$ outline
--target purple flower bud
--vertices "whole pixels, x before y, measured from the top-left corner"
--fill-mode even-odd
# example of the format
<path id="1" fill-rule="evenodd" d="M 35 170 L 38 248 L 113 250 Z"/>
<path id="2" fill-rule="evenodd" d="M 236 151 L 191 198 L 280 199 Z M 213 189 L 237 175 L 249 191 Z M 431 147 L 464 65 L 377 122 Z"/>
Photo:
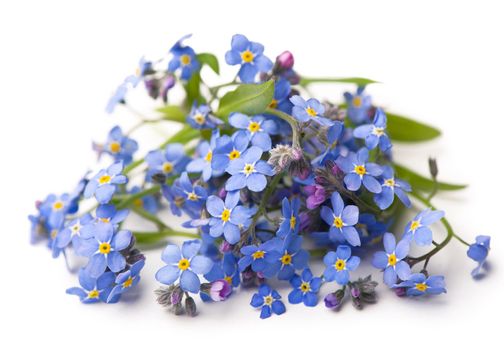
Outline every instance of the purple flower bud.
<path id="1" fill-rule="evenodd" d="M 220 279 L 222 280 L 217 280 L 211 283 L 211 288 L 210 286 L 209 294 L 212 300 L 217 301 L 223 301 L 227 299 L 232 292 L 232 286 L 225 280 Z"/>
<path id="2" fill-rule="evenodd" d="M 355 287 L 352 287 L 350 291 L 351 291 L 352 298 L 359 298 L 361 293 L 359 289 L 360 288 Z"/>
<path id="3" fill-rule="evenodd" d="M 227 193 L 224 187 L 220 189 L 217 194 L 219 198 L 223 199 L 224 200 L 227 194 Z"/>
<path id="4" fill-rule="evenodd" d="M 171 88 L 173 88 L 176 82 L 176 81 L 173 75 L 168 75 L 165 79 L 162 86 L 161 93 L 162 98 L 165 103 L 167 102 L 167 98 L 168 92 Z"/>
<path id="5" fill-rule="evenodd" d="M 396 288 L 394 289 L 395 293 L 398 297 L 402 297 L 406 296 L 406 288 L 400 287 L 401 288 Z"/>
<path id="6" fill-rule="evenodd" d="M 326 295 L 324 299 L 325 305 L 328 308 L 333 309 L 339 306 L 340 304 L 340 302 L 334 293 L 329 293 L 331 294 Z"/>
<path id="7" fill-rule="evenodd" d="M 232 249 L 232 245 L 228 243 L 228 242 L 224 240 L 220 245 L 219 250 L 223 254 L 231 251 Z"/>
<path id="8" fill-rule="evenodd" d="M 308 210 L 309 209 L 313 209 L 317 207 L 325 201 L 327 196 L 325 191 L 323 187 L 317 184 L 315 185 L 304 186 L 304 192 L 309 195 L 306 202 Z"/>
<path id="9" fill-rule="evenodd" d="M 280 68 L 284 70 L 287 70 L 292 68 L 294 64 L 294 58 L 291 52 L 289 51 L 285 51 L 278 56 L 277 55 L 276 61 L 276 65 Z"/>
<path id="10" fill-rule="evenodd" d="M 171 303 L 172 305 L 176 305 L 180 303 L 182 299 L 183 294 L 181 289 L 179 288 L 177 288 L 172 292 L 171 297 Z"/>

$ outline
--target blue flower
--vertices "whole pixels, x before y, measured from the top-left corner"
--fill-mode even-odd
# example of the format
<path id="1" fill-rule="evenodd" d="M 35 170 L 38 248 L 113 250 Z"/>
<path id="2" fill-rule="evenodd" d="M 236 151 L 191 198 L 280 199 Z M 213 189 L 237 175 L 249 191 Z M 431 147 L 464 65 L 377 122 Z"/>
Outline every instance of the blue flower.
<path id="1" fill-rule="evenodd" d="M 41 203 L 39 208 L 40 214 L 45 220 L 50 227 L 50 229 L 59 228 L 63 225 L 66 215 L 75 213 L 78 209 L 78 204 L 74 197 L 70 196 L 70 195 L 66 193 L 59 196 L 52 194 L 48 195 L 46 199 Z"/>
<path id="2" fill-rule="evenodd" d="M 322 278 L 318 277 L 313 277 L 313 275 L 309 268 L 307 268 L 302 272 L 301 276 L 294 276 L 290 281 L 290 283 L 294 289 L 288 294 L 288 299 L 291 304 L 298 304 L 302 302 L 309 307 L 313 307 L 317 305 L 318 299 L 318 294 L 320 287 L 322 283 Z"/>
<path id="3" fill-rule="evenodd" d="M 107 302 L 117 297 L 121 294 L 138 284 L 140 280 L 140 272 L 145 264 L 145 260 L 141 259 L 132 265 L 128 270 L 117 275 L 115 280 L 116 286 L 112 290 L 107 298 Z"/>
<path id="4" fill-rule="evenodd" d="M 271 264 L 275 262 L 283 255 L 279 252 L 281 248 L 282 242 L 280 239 L 272 239 L 263 243 L 258 246 L 254 245 L 250 245 L 242 247 L 240 251 L 244 256 L 238 261 L 238 265 L 241 272 L 242 272 L 249 266 L 251 266 L 252 270 L 256 272 L 262 272 Z"/>
<path id="5" fill-rule="evenodd" d="M 381 176 L 381 181 L 382 191 L 374 195 L 374 200 L 375 202 L 381 210 L 385 210 L 393 203 L 394 199 L 394 194 L 398 197 L 401 202 L 407 207 L 411 207 L 411 202 L 409 198 L 405 192 L 411 192 L 411 186 L 406 182 L 402 180 L 394 178 L 394 170 L 389 166 L 383 166 L 383 172 Z"/>
<path id="6" fill-rule="evenodd" d="M 209 272 L 203 276 L 210 282 L 218 280 L 223 280 L 227 281 L 230 285 L 234 287 L 238 287 L 240 283 L 240 273 L 238 268 L 237 261 L 236 257 L 231 253 L 226 253 L 222 255 L 222 260 L 215 264 L 214 265 L 210 272 Z"/>
<path id="7" fill-rule="evenodd" d="M 382 109 L 378 108 L 376 111 L 372 124 L 362 125 L 358 127 L 353 131 L 353 135 L 357 138 L 365 139 L 365 143 L 367 148 L 371 150 L 375 148 L 379 145 L 382 152 L 385 152 L 391 148 L 392 146 L 389 136 L 386 133 L 386 129 L 387 119 L 385 114 Z"/>
<path id="8" fill-rule="evenodd" d="M 396 284 L 398 275 L 401 280 L 407 280 L 411 274 L 410 266 L 403 259 L 409 254 L 410 242 L 407 240 L 402 240 L 396 245 L 396 240 L 394 235 L 390 233 L 384 233 L 383 240 L 385 251 L 376 252 L 373 257 L 372 264 L 374 267 L 385 271 L 383 278 L 385 284 L 390 287 Z"/>
<path id="9" fill-rule="evenodd" d="M 130 164 L 133 158 L 133 154 L 138 150 L 138 145 L 136 141 L 123 134 L 122 129 L 118 126 L 114 126 L 111 130 L 108 135 L 107 140 L 104 146 L 102 151 L 110 155 L 114 158 L 114 161 L 123 161 L 124 165 Z"/>
<path id="10" fill-rule="evenodd" d="M 179 69 L 181 70 L 180 78 L 183 80 L 189 80 L 194 72 L 200 68 L 200 65 L 197 59 L 194 51 L 191 47 L 182 45 L 183 41 L 192 35 L 186 35 L 176 42 L 176 44 L 170 49 L 170 53 L 172 53 L 173 57 L 168 65 L 168 71 L 172 73 Z"/>
<path id="11" fill-rule="evenodd" d="M 142 209 L 152 214 L 156 214 L 159 208 L 158 201 L 158 199 L 153 195 L 146 195 L 139 198 L 137 198 L 133 203 L 134 206 L 138 208 Z M 142 189 L 138 186 L 134 186 L 129 193 L 134 194 L 139 193 Z"/>
<path id="12" fill-rule="evenodd" d="M 230 65 L 241 65 L 238 75 L 243 83 L 253 83 L 258 72 L 269 72 L 273 66 L 272 60 L 263 55 L 264 48 L 263 45 L 258 43 L 249 41 L 244 35 L 237 34 L 232 37 L 231 46 L 231 50 L 227 51 L 225 57 L 226 63 Z"/>
<path id="13" fill-rule="evenodd" d="M 446 293 L 444 277 L 439 275 L 426 277 L 423 273 L 416 273 L 412 274 L 408 280 L 395 285 L 394 288 L 406 288 L 406 292 L 408 296 L 419 296 L 427 294 L 431 294 L 436 295 Z"/>
<path id="14" fill-rule="evenodd" d="M 356 269 L 360 263 L 360 258 L 356 256 L 351 256 L 351 247 L 344 245 L 339 245 L 335 253 L 334 251 L 329 252 L 325 255 L 323 260 L 326 267 L 324 271 L 323 275 L 326 281 L 335 281 L 341 285 L 346 285 L 349 280 L 349 271 L 352 271 Z"/>
<path id="15" fill-rule="evenodd" d="M 127 82 L 124 82 L 120 85 L 119 85 L 114 93 L 110 98 L 107 104 L 106 108 L 106 112 L 110 114 L 114 112 L 115 108 L 118 104 L 124 104 L 125 102 L 125 97 L 128 91 L 128 87 Z"/>
<path id="16" fill-rule="evenodd" d="M 129 210 L 125 209 L 117 210 L 114 205 L 110 204 L 103 204 L 98 206 L 95 213 L 96 217 L 95 223 L 101 223 L 99 222 L 107 223 L 111 223 L 115 227 L 126 219 L 129 214 Z"/>
<path id="17" fill-rule="evenodd" d="M 181 209 L 192 218 L 200 217 L 200 213 L 207 196 L 206 190 L 202 187 L 198 185 L 193 185 L 186 171 L 174 183 L 172 187 L 165 185 L 162 188 L 163 195 L 167 198 L 170 203 L 170 207 L 173 214 L 179 216 L 182 214 Z"/>
<path id="18" fill-rule="evenodd" d="M 272 120 L 265 119 L 263 116 L 258 115 L 250 118 L 241 113 L 234 113 L 229 116 L 229 124 L 236 128 L 245 130 L 252 145 L 260 148 L 264 151 L 269 151 L 272 146 L 270 135 L 278 133 L 277 127 L 276 123 Z"/>
<path id="19" fill-rule="evenodd" d="M 382 191 L 382 187 L 376 178 L 383 173 L 383 169 L 377 164 L 367 162 L 369 155 L 367 148 L 362 148 L 356 153 L 351 153 L 346 157 L 339 156 L 336 162 L 337 166 L 345 173 L 344 181 L 348 190 L 353 191 L 359 190 L 362 184 L 363 184 L 366 189 L 373 193 L 379 193 Z"/>
<path id="20" fill-rule="evenodd" d="M 331 196 L 331 202 L 333 210 L 326 206 L 322 207 L 320 214 L 323 220 L 330 226 L 329 237 L 332 241 L 338 241 L 342 235 L 347 242 L 353 246 L 360 246 L 361 243 L 359 235 L 354 225 L 358 223 L 359 215 L 359 210 L 357 206 L 353 205 L 345 206 L 341 196 L 338 192 L 334 192 Z"/>
<path id="21" fill-rule="evenodd" d="M 125 175 L 121 175 L 123 168 L 123 162 L 116 162 L 107 168 L 99 171 L 87 184 L 84 191 L 84 197 L 89 198 L 94 195 L 97 201 L 101 204 L 109 202 L 117 189 L 117 184 L 124 184 L 128 181 Z"/>
<path id="22" fill-rule="evenodd" d="M 441 219 L 444 215 L 444 211 L 425 209 L 414 217 L 415 218 L 406 225 L 403 238 L 410 241 L 414 239 L 417 245 L 422 246 L 429 246 L 432 242 L 432 231 L 428 226 L 432 224 Z"/>
<path id="23" fill-rule="evenodd" d="M 93 278 L 87 273 L 85 269 L 80 269 L 79 274 L 79 282 L 82 287 L 75 287 L 67 289 L 65 293 L 72 295 L 77 295 L 82 303 L 93 303 L 101 301 L 111 303 L 118 301 L 118 297 L 109 299 L 109 296 L 113 286 L 115 278 L 115 274 L 112 272 L 106 272 L 97 278 Z"/>
<path id="24" fill-rule="evenodd" d="M 291 85 L 289 81 L 283 78 L 280 78 L 275 81 L 274 92 L 274 96 L 269 106 L 271 108 L 280 110 L 287 114 L 291 114 L 292 108 L 292 104 L 289 100 L 289 96 L 291 92 Z"/>
<path id="25" fill-rule="evenodd" d="M 211 110 L 209 106 L 203 104 L 198 106 L 196 103 L 194 103 L 190 112 L 186 119 L 189 125 L 196 129 L 214 129 L 218 125 L 224 123 L 219 119 L 211 115 L 210 112 Z"/>
<path id="26" fill-rule="evenodd" d="M 120 272 L 126 265 L 126 261 L 121 252 L 126 249 L 130 245 L 132 238 L 132 233 L 126 230 L 122 230 L 115 233 L 114 226 L 109 223 L 98 223 L 94 229 L 94 237 L 81 242 L 79 252 L 81 255 L 89 257 L 89 261 L 86 270 L 92 278 L 96 278 L 103 274 L 107 267 L 113 272 Z"/>
<path id="27" fill-rule="evenodd" d="M 307 266 L 309 258 L 309 253 L 305 250 L 301 249 L 302 245 L 302 237 L 294 234 L 289 234 L 284 240 L 281 246 L 278 244 L 277 251 L 281 254 L 277 254 L 277 259 L 269 264 L 263 271 L 264 277 L 271 278 L 278 273 L 278 280 L 288 280 L 294 276 L 296 270 L 301 270 Z M 279 238 L 275 238 L 271 241 L 280 241 Z"/>
<path id="28" fill-rule="evenodd" d="M 478 277 L 481 273 L 481 268 L 485 266 L 486 261 L 490 248 L 490 241 L 491 237 L 489 236 L 480 235 L 476 237 L 476 243 L 471 244 L 467 252 L 467 256 L 478 263 L 478 265 L 471 273 L 473 277 Z"/>
<path id="29" fill-rule="evenodd" d="M 83 231 L 83 228 L 95 219 L 89 214 L 84 214 L 82 217 L 72 220 L 66 225 L 64 229 L 57 234 L 55 243 L 57 247 L 62 249 L 67 247 L 71 242 L 74 247 L 78 247 L 81 239 L 88 239 L 92 237 L 88 232 Z"/>
<path id="30" fill-rule="evenodd" d="M 188 163 L 189 159 L 186 155 L 182 144 L 177 143 L 167 145 L 164 151 L 158 150 L 151 151 L 146 155 L 145 160 L 148 165 L 147 179 L 151 182 L 153 174 L 162 174 L 166 176 L 171 176 L 180 174 Z"/>
<path id="31" fill-rule="evenodd" d="M 278 237 L 284 238 L 290 234 L 297 234 L 299 231 L 300 220 L 298 215 L 300 206 L 300 199 L 296 196 L 290 203 L 286 196 L 282 201 L 282 214 L 281 223 L 276 233 Z"/>
<path id="32" fill-rule="evenodd" d="M 247 229 L 251 222 L 251 217 L 256 211 L 242 206 L 237 206 L 240 195 L 239 191 L 234 192 L 228 192 L 226 196 L 225 202 L 220 198 L 214 195 L 208 197 L 206 204 L 207 211 L 209 212 L 212 217 L 209 222 L 210 226 L 209 234 L 213 237 L 220 237 L 223 233 L 227 242 L 231 244 L 236 244 L 240 239 L 240 233 L 241 229 Z"/>
<path id="33" fill-rule="evenodd" d="M 145 74 L 152 70 L 152 62 L 146 60 L 144 56 L 142 56 L 139 61 L 134 75 L 130 75 L 124 80 L 129 83 L 134 87 L 136 87 L 141 81 Z"/>
<path id="34" fill-rule="evenodd" d="M 168 285 L 172 285 L 180 276 L 180 286 L 183 291 L 194 293 L 198 293 L 200 289 L 200 281 L 198 275 L 203 275 L 207 273 L 212 269 L 213 263 L 209 258 L 201 255 L 197 255 L 201 247 L 201 240 L 191 240 L 183 242 L 182 249 L 175 245 L 168 245 L 162 253 L 162 259 L 167 265 L 158 270 L 156 274 L 156 278 L 159 282 Z"/>
<path id="35" fill-rule="evenodd" d="M 252 146 L 237 159 L 228 165 L 226 171 L 232 175 L 227 181 L 225 187 L 226 191 L 234 191 L 246 187 L 253 192 L 260 192 L 266 187 L 267 183 L 266 176 L 264 175 L 270 176 L 274 175 L 274 170 L 267 162 L 260 159 L 263 153 L 261 149 L 255 146 Z"/>
<path id="36" fill-rule="evenodd" d="M 359 124 L 367 121 L 369 117 L 368 113 L 372 105 L 371 102 L 371 98 L 369 95 L 365 95 L 364 92 L 365 87 L 358 87 L 356 94 L 352 94 L 348 92 L 345 93 L 344 96 L 347 106 L 347 112 L 348 116 L 352 122 Z"/>
<path id="37" fill-rule="evenodd" d="M 283 314 L 286 310 L 285 306 L 281 300 L 280 302 L 281 297 L 279 293 L 275 290 L 274 290 L 266 284 L 262 284 L 259 288 L 257 293 L 254 294 L 251 300 L 250 305 L 255 308 L 261 308 L 260 318 L 263 319 L 267 318 L 271 316 L 272 312 L 278 315 Z"/>
<path id="38" fill-rule="evenodd" d="M 214 150 L 221 144 L 217 145 L 218 135 L 218 131 L 214 131 L 210 140 L 210 142 L 204 141 L 199 143 L 196 149 L 196 153 L 198 157 L 190 162 L 186 167 L 186 171 L 189 173 L 202 173 L 202 177 L 204 181 L 208 181 L 212 176 L 218 176 L 222 174 L 222 171 L 218 170 L 212 168 L 212 162 Z"/>
<path id="39" fill-rule="evenodd" d="M 319 124 L 323 126 L 330 126 L 334 123 L 327 118 L 323 117 L 325 110 L 324 106 L 317 100 L 313 98 L 311 98 L 306 101 L 299 95 L 293 95 L 290 99 L 294 106 L 292 110 L 292 114 L 298 121 L 303 122 L 307 122 L 311 120 L 315 121 Z"/>
<path id="40" fill-rule="evenodd" d="M 242 153 L 246 151 L 249 143 L 249 137 L 245 131 L 241 130 L 234 133 L 231 137 L 224 135 L 219 139 L 219 144 L 220 146 L 216 148 L 212 157 L 212 161 L 211 165 L 212 169 L 224 171 L 227 168 L 229 164 L 240 157 Z"/>

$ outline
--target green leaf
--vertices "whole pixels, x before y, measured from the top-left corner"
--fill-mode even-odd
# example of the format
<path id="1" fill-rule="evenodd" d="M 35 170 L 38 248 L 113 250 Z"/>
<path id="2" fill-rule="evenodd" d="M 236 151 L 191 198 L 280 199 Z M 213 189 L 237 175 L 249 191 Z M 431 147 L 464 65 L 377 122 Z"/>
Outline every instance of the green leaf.
<path id="1" fill-rule="evenodd" d="M 187 82 L 184 87 L 186 92 L 186 105 L 190 108 L 193 104 L 195 102 L 199 104 L 206 102 L 203 96 L 201 96 L 200 89 L 201 80 L 201 76 L 199 71 L 195 71 Z"/>
<path id="2" fill-rule="evenodd" d="M 239 112 L 249 115 L 259 114 L 265 111 L 273 99 L 274 87 L 274 81 L 270 80 L 262 84 L 243 84 L 234 90 L 227 93 L 221 98 L 218 110 L 215 114 L 225 120 L 226 120 L 230 113 Z"/>
<path id="3" fill-rule="evenodd" d="M 380 83 L 370 79 L 358 77 L 340 78 L 318 78 L 302 77 L 298 85 L 306 86 L 313 83 L 346 83 L 355 84 L 363 87 L 369 84 L 376 83 Z"/>
<path id="4" fill-rule="evenodd" d="M 406 117 L 390 113 L 387 112 L 387 132 L 391 139 L 402 142 L 418 142 L 431 140 L 441 135 L 441 131 L 433 127 L 413 120 Z"/>
<path id="5" fill-rule="evenodd" d="M 216 56 L 210 53 L 201 53 L 196 55 L 197 59 L 202 65 L 206 65 L 210 67 L 215 73 L 219 75 L 220 73 L 218 60 Z"/>
<path id="6" fill-rule="evenodd" d="M 181 107 L 174 105 L 168 105 L 157 109 L 157 111 L 164 115 L 164 119 L 177 122 L 184 123 L 186 120 L 186 114 L 182 109 Z"/>
<path id="7" fill-rule="evenodd" d="M 396 163 L 394 163 L 395 172 L 397 177 L 406 181 L 412 186 L 414 190 L 418 190 L 426 192 L 430 192 L 434 190 L 434 182 L 430 179 L 422 176 L 407 168 Z M 438 190 L 442 190 L 449 191 L 465 189 L 467 185 L 444 183 L 442 182 L 438 182 Z"/>

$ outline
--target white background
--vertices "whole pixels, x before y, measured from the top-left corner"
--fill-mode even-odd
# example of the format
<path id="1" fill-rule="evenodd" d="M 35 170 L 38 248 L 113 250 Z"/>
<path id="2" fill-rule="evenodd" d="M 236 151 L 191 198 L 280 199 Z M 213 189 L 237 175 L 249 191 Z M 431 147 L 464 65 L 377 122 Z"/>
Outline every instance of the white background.
<path id="1" fill-rule="evenodd" d="M 444 346 L 490 346 L 501 338 L 503 305 L 502 288 L 502 143 L 504 128 L 501 84 L 504 79 L 502 43 L 502 9 L 489 1 L 428 2 L 350 1 L 267 1 L 193 1 L 125 2 L 15 1 L 0 4 L 0 113 L 2 267 L 0 292 L 2 328 L 0 340 L 3 349 L 36 348 L 172 348 L 193 349 L 197 347 L 309 348 L 362 347 L 423 349 Z M 118 304 L 84 306 L 63 291 L 77 283 L 75 276 L 68 273 L 61 259 L 53 261 L 44 246 L 30 246 L 27 215 L 34 212 L 33 203 L 48 193 L 70 191 L 83 172 L 95 164 L 89 142 L 103 140 L 109 128 L 117 123 L 128 126 L 136 119 L 121 109 L 114 117 L 104 114 L 106 99 L 127 74 L 132 73 L 142 53 L 154 58 L 165 53 L 177 38 L 187 33 L 195 34 L 189 43 L 199 52 L 211 51 L 219 56 L 223 73 L 220 81 L 207 71 L 210 84 L 229 81 L 236 70 L 224 65 L 224 54 L 234 33 L 242 33 L 266 46 L 266 54 L 272 58 L 287 48 L 295 54 L 297 71 L 310 76 L 364 76 L 384 83 L 368 87 L 376 104 L 438 126 L 445 132 L 441 140 L 415 146 L 395 145 L 396 159 L 426 174 L 427 156 L 437 156 L 442 180 L 471 184 L 466 191 L 445 193 L 434 199 L 437 206 L 444 209 L 457 232 L 471 242 L 476 234 L 492 234 L 491 274 L 475 283 L 468 274 L 474 265 L 465 255 L 465 247 L 455 242 L 431 263 L 431 273 L 446 274 L 448 294 L 425 300 L 399 299 L 380 285 L 378 303 L 360 312 L 348 304 L 339 312 L 330 312 L 321 304 L 314 309 L 289 305 L 287 314 L 260 322 L 258 313 L 247 305 L 252 291 L 242 291 L 225 303 L 201 306 L 199 317 L 192 319 L 170 315 L 155 304 L 152 292 L 157 286 L 152 274 L 161 266 L 160 251 L 150 251 L 137 297 Z M 338 99 L 348 86 L 321 86 L 313 89 L 317 96 Z M 153 136 L 143 144 L 142 153 L 168 133 L 164 130 L 138 133 L 139 137 Z"/>

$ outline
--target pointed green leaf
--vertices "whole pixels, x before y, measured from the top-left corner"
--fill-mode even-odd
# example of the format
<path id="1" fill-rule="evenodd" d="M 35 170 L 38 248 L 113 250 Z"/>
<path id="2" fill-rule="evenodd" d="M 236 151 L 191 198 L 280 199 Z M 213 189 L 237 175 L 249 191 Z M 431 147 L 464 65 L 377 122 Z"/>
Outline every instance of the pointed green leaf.
<path id="1" fill-rule="evenodd" d="M 182 109 L 181 107 L 174 105 L 167 105 L 157 109 L 157 111 L 163 114 L 163 118 L 167 120 L 183 123 L 185 122 L 186 118 L 186 114 Z"/>
<path id="2" fill-rule="evenodd" d="M 203 65 L 204 64 L 210 67 L 216 74 L 220 74 L 219 65 L 219 64 L 218 60 L 216 56 L 210 53 L 201 53 L 196 56 L 198 61 Z"/>
<path id="3" fill-rule="evenodd" d="M 441 131 L 433 127 L 413 120 L 406 117 L 390 113 L 387 112 L 387 132 L 392 140 L 403 142 L 418 142 L 431 140 L 441 135 Z"/>
<path id="4" fill-rule="evenodd" d="M 396 163 L 394 163 L 394 167 L 397 178 L 402 179 L 406 181 L 411 185 L 414 190 L 418 190 L 426 192 L 431 192 L 434 188 L 434 182 L 430 179 L 422 176 L 407 168 Z M 442 190 L 449 191 L 465 189 L 467 185 L 444 183 L 445 182 L 438 182 L 438 190 Z"/>
<path id="5" fill-rule="evenodd" d="M 273 98 L 274 88 L 274 81 L 270 80 L 262 84 L 243 84 L 234 90 L 227 93 L 221 98 L 218 110 L 217 110 L 216 115 L 226 120 L 230 113 L 239 112 L 249 115 L 259 114 L 265 111 L 265 110 L 271 102 Z"/>
<path id="6" fill-rule="evenodd" d="M 357 77 L 341 78 L 318 78 L 302 77 L 299 83 L 302 86 L 306 86 L 313 83 L 346 83 L 355 84 L 358 86 L 365 86 L 369 84 L 376 83 L 380 83 L 370 79 Z"/>

